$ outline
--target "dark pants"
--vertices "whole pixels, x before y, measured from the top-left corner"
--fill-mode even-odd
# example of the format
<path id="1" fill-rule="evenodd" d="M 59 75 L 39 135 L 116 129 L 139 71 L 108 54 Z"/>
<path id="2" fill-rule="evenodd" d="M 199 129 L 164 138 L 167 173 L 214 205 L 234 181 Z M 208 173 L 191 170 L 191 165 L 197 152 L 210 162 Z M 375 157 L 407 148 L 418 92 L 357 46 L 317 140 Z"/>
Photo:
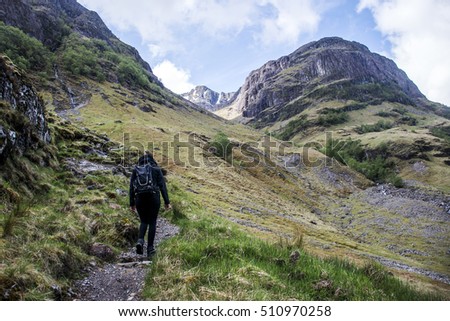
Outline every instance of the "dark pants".
<path id="1" fill-rule="evenodd" d="M 139 215 L 141 221 L 138 239 L 143 241 L 148 227 L 148 248 L 153 248 L 156 231 L 156 227 L 157 219 L 160 207 L 160 193 L 159 192 L 155 193 L 142 194 L 136 196 L 136 208 Z"/>

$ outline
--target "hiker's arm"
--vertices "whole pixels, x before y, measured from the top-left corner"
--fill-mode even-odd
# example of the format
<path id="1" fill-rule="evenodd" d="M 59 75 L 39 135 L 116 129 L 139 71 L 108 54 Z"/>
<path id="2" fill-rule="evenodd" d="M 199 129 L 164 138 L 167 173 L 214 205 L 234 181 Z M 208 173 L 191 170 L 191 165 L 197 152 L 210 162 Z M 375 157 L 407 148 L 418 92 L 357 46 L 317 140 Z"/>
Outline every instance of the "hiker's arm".
<path id="1" fill-rule="evenodd" d="M 130 180 L 129 195 L 129 203 L 131 208 L 134 208 L 135 206 L 135 195 L 133 186 L 133 182 L 135 178 L 136 174 L 136 172 L 137 171 L 133 170 L 132 175 Z"/>
<path id="2" fill-rule="evenodd" d="M 169 205 L 170 203 L 169 197 L 168 194 L 167 189 L 163 175 L 163 174 L 160 168 L 158 171 L 158 185 L 159 187 L 164 200 L 165 205 Z"/>

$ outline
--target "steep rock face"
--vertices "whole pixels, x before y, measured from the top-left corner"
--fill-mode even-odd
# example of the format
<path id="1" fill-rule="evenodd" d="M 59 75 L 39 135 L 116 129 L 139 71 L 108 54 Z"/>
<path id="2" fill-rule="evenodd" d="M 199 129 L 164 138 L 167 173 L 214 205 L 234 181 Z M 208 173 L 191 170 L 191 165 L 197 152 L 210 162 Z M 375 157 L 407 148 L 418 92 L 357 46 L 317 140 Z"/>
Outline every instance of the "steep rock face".
<path id="1" fill-rule="evenodd" d="M 106 41 L 112 47 L 119 51 L 133 56 L 147 71 L 152 72 L 149 64 L 142 59 L 136 49 L 121 42 L 107 27 L 96 12 L 86 9 L 75 0 L 0 0 L 0 20 L 7 24 L 18 28 L 41 41 L 45 45 L 52 50 L 56 50 L 61 45 L 63 38 L 73 31 L 89 38 L 94 38 Z M 154 81 L 157 82 L 156 76 Z"/>
<path id="2" fill-rule="evenodd" d="M 216 92 L 205 86 L 197 86 L 188 93 L 182 94 L 183 97 L 188 100 L 208 110 L 213 111 L 217 110 L 221 108 L 227 104 L 234 96 L 235 92 L 227 93 L 222 92 L 220 93 Z"/>
<path id="3" fill-rule="evenodd" d="M 22 155 L 28 148 L 35 148 L 40 142 L 49 143 L 50 137 L 44 113 L 44 106 L 42 101 L 32 87 L 15 68 L 11 61 L 6 56 L 0 56 L 0 109 L 1 118 L 0 123 L 0 161 L 4 161 L 10 154 L 16 152 Z"/>
<path id="4" fill-rule="evenodd" d="M 367 47 L 358 43 L 344 40 L 336 37 L 332 37 L 309 43 L 301 47 L 291 54 L 274 61 L 270 61 L 257 70 L 250 73 L 235 100 L 226 108 L 231 116 L 257 117 L 263 111 L 269 108 L 281 108 L 294 100 L 312 93 L 322 87 L 332 85 L 336 87 L 336 91 L 320 97 L 322 99 L 336 99 L 336 92 L 339 92 L 339 87 L 346 87 L 354 85 L 381 84 L 402 93 L 400 99 L 407 97 L 413 100 L 424 98 L 418 88 L 394 62 L 380 55 L 370 52 Z M 222 112 L 225 117 L 227 113 Z"/>

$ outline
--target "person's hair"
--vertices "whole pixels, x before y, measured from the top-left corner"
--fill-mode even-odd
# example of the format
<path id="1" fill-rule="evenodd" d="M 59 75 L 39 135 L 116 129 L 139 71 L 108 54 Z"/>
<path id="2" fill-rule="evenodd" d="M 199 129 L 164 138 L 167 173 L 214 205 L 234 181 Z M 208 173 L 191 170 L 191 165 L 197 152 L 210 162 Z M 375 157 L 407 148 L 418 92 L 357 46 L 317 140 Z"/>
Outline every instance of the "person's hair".
<path id="1" fill-rule="evenodd" d="M 155 161 L 153 156 L 151 152 L 147 151 L 145 151 L 144 155 L 139 158 L 138 163 L 141 164 L 147 164 L 149 163 L 153 165 L 157 165 L 156 161 Z"/>
<path id="2" fill-rule="evenodd" d="M 150 164 L 154 166 L 159 166 L 156 161 L 155 161 L 152 153 L 148 151 L 145 151 L 145 154 L 139 158 L 138 163 L 139 165 L 143 165 Z M 163 174 L 163 176 L 166 176 L 168 172 L 167 171 L 165 168 L 160 167 L 161 171 Z"/>

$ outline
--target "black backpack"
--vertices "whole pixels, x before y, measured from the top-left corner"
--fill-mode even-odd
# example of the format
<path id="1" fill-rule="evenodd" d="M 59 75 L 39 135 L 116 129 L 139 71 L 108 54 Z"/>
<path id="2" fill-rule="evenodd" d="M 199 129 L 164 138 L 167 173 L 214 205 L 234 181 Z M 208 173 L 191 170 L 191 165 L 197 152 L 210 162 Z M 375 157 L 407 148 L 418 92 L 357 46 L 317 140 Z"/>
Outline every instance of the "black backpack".
<path id="1" fill-rule="evenodd" d="M 134 191 L 136 195 L 146 193 L 155 193 L 159 190 L 153 178 L 152 173 L 152 165 L 148 164 L 143 166 L 135 166 L 136 175 L 133 184 Z"/>

